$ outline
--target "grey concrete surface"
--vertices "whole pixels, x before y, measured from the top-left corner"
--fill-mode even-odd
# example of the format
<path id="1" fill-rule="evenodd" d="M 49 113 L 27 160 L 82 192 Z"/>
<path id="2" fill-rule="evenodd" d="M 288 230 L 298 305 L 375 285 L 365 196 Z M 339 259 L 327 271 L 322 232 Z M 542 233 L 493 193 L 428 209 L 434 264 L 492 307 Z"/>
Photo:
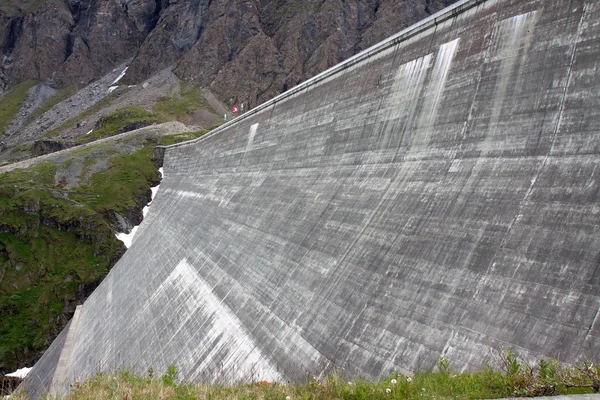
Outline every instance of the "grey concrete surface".
<path id="1" fill-rule="evenodd" d="M 194 142 L 165 150 L 164 179 L 132 246 L 82 308 L 67 367 L 58 379 L 66 383 L 123 367 L 142 374 L 150 367 L 160 374 L 171 364 L 178 366 L 181 380 L 211 382 L 298 380 L 336 370 L 347 376 L 377 377 L 392 371 L 403 372 L 432 368 L 441 355 L 456 369 L 481 369 L 492 351 L 510 347 L 528 360 L 554 357 L 568 363 L 600 357 L 600 117 L 600 2 L 593 0 L 467 0 L 459 3 Z M 29 374 L 23 386 L 40 392 L 37 376 L 48 376 L 61 345 L 54 345 Z"/>

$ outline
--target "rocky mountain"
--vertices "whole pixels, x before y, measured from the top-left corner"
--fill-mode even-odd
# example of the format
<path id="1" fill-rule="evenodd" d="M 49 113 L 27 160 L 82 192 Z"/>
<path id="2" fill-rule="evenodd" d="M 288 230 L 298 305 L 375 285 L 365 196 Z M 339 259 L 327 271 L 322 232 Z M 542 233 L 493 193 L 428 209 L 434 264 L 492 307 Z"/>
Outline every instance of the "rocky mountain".
<path id="1" fill-rule="evenodd" d="M 129 58 L 134 57 L 124 82 L 132 84 L 138 83 L 170 65 L 175 65 L 175 72 L 180 78 L 208 88 L 228 103 L 245 102 L 252 105 L 262 102 L 437 11 L 455 0 L 126 0 L 4 0 L 0 6 L 0 48 L 2 52 L 0 79 L 2 88 L 6 89 L 28 79 L 46 82 L 55 87 L 62 87 L 72 84 L 86 84 L 102 76 Z"/>

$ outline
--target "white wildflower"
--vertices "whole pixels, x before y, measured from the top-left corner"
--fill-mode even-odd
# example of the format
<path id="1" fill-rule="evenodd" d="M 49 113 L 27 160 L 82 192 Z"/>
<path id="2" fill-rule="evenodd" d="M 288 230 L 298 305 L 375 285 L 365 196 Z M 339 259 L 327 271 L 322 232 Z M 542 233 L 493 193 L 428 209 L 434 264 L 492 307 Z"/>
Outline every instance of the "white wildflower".
<path id="1" fill-rule="evenodd" d="M 397 380 L 396 379 L 392 379 L 391 382 L 391 384 L 395 385 L 397 382 Z"/>
<path id="2" fill-rule="evenodd" d="M 406 379 L 408 383 L 412 382 L 412 378 L 411 377 L 407 377 L 407 379 Z"/>
<path id="3" fill-rule="evenodd" d="M 386 388 L 385 392 L 386 390 L 386 394 L 390 394 L 391 393 L 391 389 L 390 388 Z"/>

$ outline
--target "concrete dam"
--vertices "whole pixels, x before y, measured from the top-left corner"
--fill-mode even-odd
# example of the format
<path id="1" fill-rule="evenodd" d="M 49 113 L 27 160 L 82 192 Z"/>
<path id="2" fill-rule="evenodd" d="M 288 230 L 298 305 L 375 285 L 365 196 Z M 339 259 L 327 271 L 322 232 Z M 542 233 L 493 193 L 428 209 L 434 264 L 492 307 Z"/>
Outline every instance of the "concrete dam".
<path id="1" fill-rule="evenodd" d="M 600 358 L 600 3 L 596 0 L 464 0 L 398 34 L 196 140 L 164 149 L 164 181 L 131 247 L 31 371 L 23 385 L 33 395 L 65 392 L 74 380 L 124 368 L 143 375 L 149 367 L 162 374 L 169 365 L 176 365 L 182 380 L 227 383 L 252 380 L 286 381 L 339 371 L 348 377 L 377 377 L 392 371 L 405 372 L 432 368 L 441 355 L 457 370 L 482 368 L 495 350 L 510 348 L 529 360 L 556 358 L 567 363 Z"/>

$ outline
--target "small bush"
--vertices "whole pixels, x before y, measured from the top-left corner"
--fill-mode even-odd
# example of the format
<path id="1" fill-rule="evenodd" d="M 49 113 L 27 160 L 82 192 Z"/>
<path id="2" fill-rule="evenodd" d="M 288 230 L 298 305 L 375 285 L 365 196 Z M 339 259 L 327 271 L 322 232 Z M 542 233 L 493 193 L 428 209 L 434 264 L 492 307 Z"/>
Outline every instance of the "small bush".
<path id="1" fill-rule="evenodd" d="M 172 365 L 169 365 L 165 374 L 161 376 L 162 383 L 168 386 L 175 386 L 176 384 L 177 370 L 176 366 Z"/>

